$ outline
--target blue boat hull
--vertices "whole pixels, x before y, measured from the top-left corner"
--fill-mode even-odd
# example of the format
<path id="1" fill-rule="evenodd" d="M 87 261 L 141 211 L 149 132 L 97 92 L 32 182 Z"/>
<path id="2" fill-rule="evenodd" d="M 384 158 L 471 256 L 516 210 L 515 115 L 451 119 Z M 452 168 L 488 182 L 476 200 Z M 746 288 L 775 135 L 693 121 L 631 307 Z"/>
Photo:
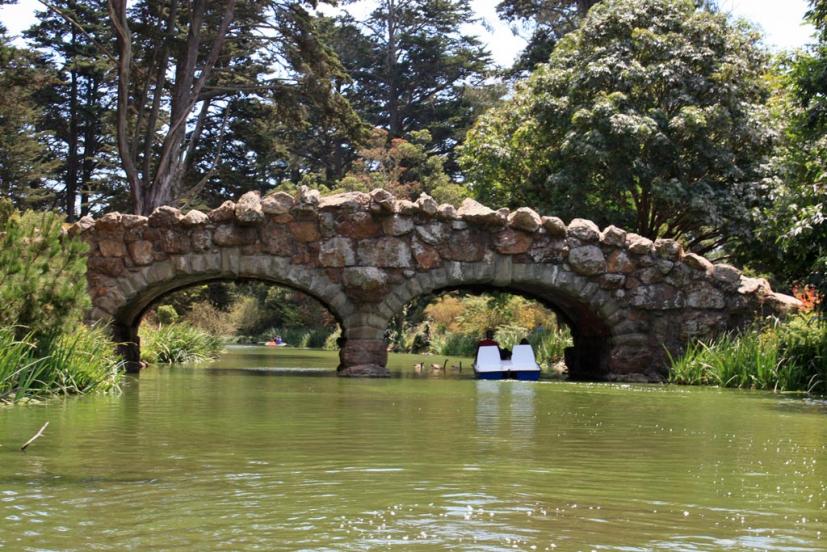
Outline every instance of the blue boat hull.
<path id="1" fill-rule="evenodd" d="M 514 379 L 520 381 L 539 381 L 540 371 L 535 370 L 533 371 L 507 371 L 485 372 L 475 372 L 476 379 L 481 380 L 499 380 Z"/>
<path id="2" fill-rule="evenodd" d="M 501 380 L 506 379 L 505 373 L 501 371 L 495 372 L 475 372 L 476 379 L 481 380 Z"/>
<path id="3" fill-rule="evenodd" d="M 514 375 L 518 381 L 539 381 L 540 371 L 538 370 L 534 370 L 532 371 L 521 371 L 513 372 L 513 376 Z"/>

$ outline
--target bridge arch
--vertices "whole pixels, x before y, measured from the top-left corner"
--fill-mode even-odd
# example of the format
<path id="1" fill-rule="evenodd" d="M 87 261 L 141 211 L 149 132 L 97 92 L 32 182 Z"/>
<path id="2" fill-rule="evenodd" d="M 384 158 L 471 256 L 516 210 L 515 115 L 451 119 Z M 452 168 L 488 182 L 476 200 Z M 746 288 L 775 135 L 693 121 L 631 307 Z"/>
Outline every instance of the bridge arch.
<path id="1" fill-rule="evenodd" d="M 145 311 L 159 299 L 178 290 L 215 281 L 234 281 L 255 280 L 289 288 L 311 296 L 327 309 L 340 324 L 352 311 L 352 306 L 341 294 L 338 287 L 323 273 L 308 267 L 292 265 L 284 258 L 261 255 L 244 255 L 238 247 L 194 255 L 177 256 L 154 262 L 117 280 L 105 297 L 109 300 L 97 301 L 92 315 L 95 319 L 107 322 L 111 325 L 114 338 L 131 371 L 139 369 L 140 355 L 140 343 L 138 328 Z"/>
<path id="2" fill-rule="evenodd" d="M 660 381 L 666 376 L 668 354 L 679 354 L 689 339 L 740 327 L 763 313 L 783 314 L 800 306 L 794 298 L 773 292 L 766 280 L 744 277 L 738 269 L 684 251 L 680 244 L 671 240 L 652 241 L 612 226 L 601 230 L 592 222 L 576 218 L 567 224 L 555 217 L 542 217 L 529 208 L 494 211 L 468 198 L 458 210 L 422 194 L 416 202 L 396 199 L 386 191 L 353 192 L 323 197 L 316 191 L 302 188 L 296 196 L 280 192 L 263 197 L 252 191 L 207 213 L 160 207 L 148 217 L 109 213 L 96 220 L 86 216 L 68 230 L 90 243 L 87 278 L 93 306 L 89 319 L 109 322 L 131 369 L 141 366 L 137 327 L 144 310 L 157 298 L 176 289 L 207 281 L 255 279 L 293 288 L 314 297 L 330 311 L 341 325 L 340 375 L 387 376 L 387 345 L 383 338 L 390 319 L 409 301 L 423 294 L 458 288 L 501 289 L 532 296 L 559 312 L 572 329 L 575 345 L 566 362 L 575 378 L 634 381 Z"/>
<path id="3" fill-rule="evenodd" d="M 561 269 L 556 265 L 513 265 L 509 256 L 499 256 L 492 262 L 462 263 L 449 263 L 441 268 L 419 273 L 398 286 L 388 294 L 380 308 L 387 313 L 399 314 L 405 305 L 420 296 L 456 290 L 468 290 L 473 292 L 502 291 L 517 294 L 537 301 L 556 313 L 569 328 L 574 342 L 566 357 L 570 379 L 595 380 L 606 379 L 609 374 L 611 346 L 616 336 L 620 341 L 635 328 L 622 325 L 627 313 L 612 295 L 582 276 Z M 652 378 L 659 377 L 653 371 Z"/>

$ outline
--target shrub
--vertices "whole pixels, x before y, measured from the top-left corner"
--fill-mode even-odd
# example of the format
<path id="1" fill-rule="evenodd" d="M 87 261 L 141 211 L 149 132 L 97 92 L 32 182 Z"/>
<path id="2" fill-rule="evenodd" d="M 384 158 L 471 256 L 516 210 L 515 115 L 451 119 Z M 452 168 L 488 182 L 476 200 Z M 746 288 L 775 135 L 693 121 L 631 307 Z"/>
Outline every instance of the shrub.
<path id="1" fill-rule="evenodd" d="M 550 329 L 543 329 L 531 333 L 528 338 L 530 343 L 534 349 L 536 359 L 541 365 L 550 366 L 563 360 L 565 349 L 572 346 L 572 338 L 568 328 L 556 326 Z"/>
<path id="2" fill-rule="evenodd" d="M 178 312 L 176 310 L 172 305 L 162 305 L 156 308 L 156 314 L 159 324 L 164 325 L 168 325 L 176 322 L 179 318 Z"/>
<path id="3" fill-rule="evenodd" d="M 779 351 L 784 360 L 782 371 L 791 389 L 804 389 L 821 393 L 827 393 L 827 320 L 814 315 L 801 315 L 776 328 L 778 340 Z"/>
<path id="4" fill-rule="evenodd" d="M 86 289 L 86 254 L 88 247 L 84 242 L 64 235 L 62 228 L 62 218 L 54 213 L 3 211 L 7 213 L 0 220 L 0 326 L 14 329 L 16 339 L 21 340 L 28 335 L 31 341 L 39 346 L 42 338 L 70 331 L 77 326 L 90 302 Z"/>
<path id="5" fill-rule="evenodd" d="M 237 322 L 229 313 L 222 311 L 206 300 L 193 303 L 189 311 L 184 317 L 185 321 L 194 326 L 201 329 L 214 336 L 229 337 L 234 336 L 238 328 Z"/>
<path id="6" fill-rule="evenodd" d="M 501 348 L 513 350 L 514 346 L 519 344 L 521 340 L 527 337 L 528 333 L 528 329 L 515 324 L 505 324 L 498 327 L 495 334 L 495 339 L 499 344 Z"/>
<path id="7" fill-rule="evenodd" d="M 479 337 L 472 334 L 456 333 L 449 333 L 431 337 L 431 352 L 438 355 L 446 356 L 472 357 L 475 353 Z"/>
<path id="8" fill-rule="evenodd" d="M 143 325 L 140 330 L 142 347 L 142 356 L 148 363 L 174 363 L 201 362 L 216 358 L 223 349 L 223 343 L 219 338 L 189 324 L 182 322 L 172 324 L 155 328 L 149 325 Z"/>
<path id="9" fill-rule="evenodd" d="M 335 330 L 327 336 L 325 340 L 322 349 L 330 351 L 334 351 L 339 349 L 339 345 L 338 341 L 342 334 L 341 327 L 337 326 L 336 330 Z"/>

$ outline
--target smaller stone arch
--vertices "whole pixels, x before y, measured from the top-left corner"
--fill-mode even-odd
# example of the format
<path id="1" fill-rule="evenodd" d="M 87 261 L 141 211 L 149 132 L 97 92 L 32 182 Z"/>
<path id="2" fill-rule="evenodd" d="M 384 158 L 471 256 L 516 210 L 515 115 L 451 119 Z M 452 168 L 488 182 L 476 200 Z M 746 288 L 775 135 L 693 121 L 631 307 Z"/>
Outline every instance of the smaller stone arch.
<path id="1" fill-rule="evenodd" d="M 146 309 L 160 298 L 172 292 L 195 285 L 216 281 L 233 281 L 256 280 L 290 288 L 305 293 L 318 301 L 341 323 L 352 311 L 352 306 L 345 300 L 338 287 L 329 280 L 325 274 L 303 266 L 292 265 L 283 258 L 260 255 L 245 255 L 236 247 L 213 252 L 190 255 L 179 255 L 153 263 L 113 281 L 113 288 L 96 303 L 92 315 L 93 319 L 107 323 L 111 326 L 114 338 L 120 345 L 121 352 L 133 371 L 139 370 L 140 354 L 139 324 Z"/>

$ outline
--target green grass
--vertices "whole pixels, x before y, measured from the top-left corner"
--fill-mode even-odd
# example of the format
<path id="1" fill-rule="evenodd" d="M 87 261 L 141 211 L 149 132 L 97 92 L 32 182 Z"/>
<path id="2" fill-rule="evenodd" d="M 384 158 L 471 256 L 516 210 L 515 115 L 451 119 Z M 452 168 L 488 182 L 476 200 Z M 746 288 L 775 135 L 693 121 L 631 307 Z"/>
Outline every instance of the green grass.
<path id="1" fill-rule="evenodd" d="M 0 327 L 0 402 L 15 402 L 24 399 L 37 399 L 52 396 L 88 393 L 94 390 L 108 390 L 117 389 L 122 375 L 121 362 L 109 337 L 103 329 L 79 325 L 72 333 L 59 335 L 50 339 L 43 339 L 38 344 L 29 336 L 19 339 L 15 337 L 15 327 Z"/>
<path id="2" fill-rule="evenodd" d="M 800 315 L 784 323 L 778 322 L 764 329 L 755 329 L 739 334 L 727 334 L 709 342 L 691 342 L 683 356 L 672 360 L 670 382 L 691 385 L 708 385 L 781 391 L 803 391 L 813 393 L 827 393 L 827 324 L 813 316 Z"/>
<path id="3" fill-rule="evenodd" d="M 217 358 L 223 349 L 223 343 L 220 338 L 187 323 L 177 322 L 165 326 L 157 327 L 146 325 L 141 327 L 141 353 L 143 360 L 152 363 L 178 363 L 201 362 Z"/>

